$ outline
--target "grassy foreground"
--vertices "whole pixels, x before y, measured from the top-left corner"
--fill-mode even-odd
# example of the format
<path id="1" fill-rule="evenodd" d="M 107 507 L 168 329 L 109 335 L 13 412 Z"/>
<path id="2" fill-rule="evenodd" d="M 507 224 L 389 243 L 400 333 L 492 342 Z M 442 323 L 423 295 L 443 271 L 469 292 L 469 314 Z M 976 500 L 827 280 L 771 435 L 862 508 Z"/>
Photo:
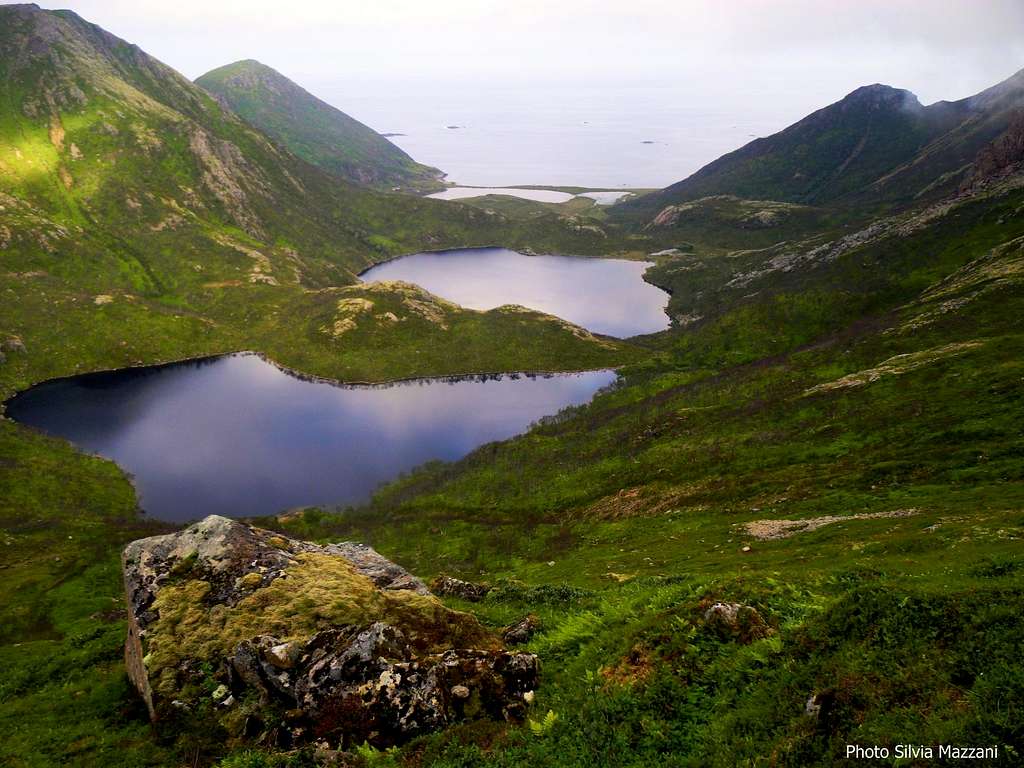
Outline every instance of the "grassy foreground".
<path id="1" fill-rule="evenodd" d="M 754 253 L 727 263 L 740 274 L 757 274 L 746 287 L 730 288 L 710 255 L 691 273 L 722 293 L 707 295 L 708 317 L 690 329 L 650 337 L 616 389 L 507 443 L 488 446 L 453 464 L 428 466 L 383 490 L 365 509 L 313 510 L 297 519 L 265 522 L 301 537 L 363 540 L 424 577 L 443 572 L 497 585 L 481 604 L 459 604 L 496 628 L 533 612 L 544 628 L 527 646 L 543 658 L 544 679 L 530 723 L 520 729 L 477 724 L 422 739 L 397 753 L 364 753 L 362 760 L 383 765 L 842 765 L 846 743 L 996 745 L 1008 766 L 1021 757 L 1024 684 L 1018 657 L 1024 577 L 1024 435 L 1020 418 L 1024 377 L 1024 251 L 1013 213 L 1024 201 L 1020 190 L 966 203 L 907 235 L 906 226 L 798 272 L 763 270 Z M 175 765 L 221 761 L 224 768 L 314 764 L 312 754 L 227 753 L 219 733 L 150 728 L 124 681 L 119 652 L 124 629 L 116 553 L 121 543 L 160 526 L 139 523 L 131 487 L 116 466 L 0 421 L 0 514 L 4 519 L 3 656 L 8 668 L 0 690 L 0 724 L 8 734 L 0 753 L 10 765 Z M 304 333 L 329 345 L 351 337 L 357 350 L 384 326 L 359 324 L 374 314 L 400 313 L 411 288 L 398 285 L 381 295 L 360 287 L 301 294 L 320 303 Z M 753 642 L 713 631 L 703 614 L 717 600 L 752 605 L 772 630 Z M 36 356 L 8 348 L 3 369 L 29 379 Z M 485 321 L 487 312 L 459 321 L 457 309 L 434 303 L 445 324 Z M 696 257 L 683 253 L 659 267 L 669 277 Z M 318 359 L 297 335 L 293 353 Z M 135 302 L 115 300 L 101 309 L 135 308 Z M 82 346 L 54 360 L 85 359 Z M 731 289 L 758 296 L 727 300 Z"/>
<path id="2" fill-rule="evenodd" d="M 1008 212 L 1022 204 L 1020 191 L 967 205 L 911 234 L 893 234 L 795 274 L 766 272 L 758 278 L 761 298 L 733 303 L 694 328 L 650 338 L 651 351 L 625 369 L 622 386 L 509 442 L 485 447 L 456 464 L 429 466 L 386 488 L 364 509 L 309 511 L 299 519 L 264 521 L 300 537 L 363 540 L 422 576 L 444 572 L 497 586 L 481 604 L 457 604 L 496 628 L 535 613 L 544 629 L 526 646 L 542 656 L 544 680 L 531 720 L 522 729 L 476 724 L 422 739 L 399 752 L 362 754 L 370 765 L 842 765 L 846 743 L 995 745 L 1007 766 L 1021 758 L 1024 686 L 1019 659 L 1024 583 L 1024 435 L 1020 418 L 1024 377 L 1024 251 Z M 12 765 L 174 765 L 220 761 L 223 768 L 314 765 L 312 753 L 273 755 L 252 751 L 227 755 L 218 733 L 152 731 L 127 688 L 119 658 L 123 633 L 116 549 L 150 528 L 137 522 L 131 488 L 114 465 L 0 421 L 0 476 L 4 530 L 3 626 L 8 628 L 0 721 L 8 735 L 0 753 Z M 713 631 L 703 614 L 717 600 L 751 604 L 772 630 L 753 642 Z M 374 296 L 328 293 L 317 329 L 354 317 L 337 302 Z M 856 285 L 848 277 L 872 262 L 898 265 Z M 8 350 L 5 370 L 19 370 L 21 352 Z"/>
<path id="3" fill-rule="evenodd" d="M 976 201 L 910 235 L 892 235 L 802 272 L 761 277 L 762 298 L 735 304 L 690 332 L 662 337 L 663 351 L 625 370 L 625 384 L 517 439 L 480 450 L 458 463 L 426 468 L 386 488 L 364 509 L 313 512 L 280 525 L 292 534 L 320 537 L 359 537 L 423 575 L 444 572 L 497 585 L 483 603 L 463 605 L 497 628 L 534 612 L 545 628 L 528 646 L 543 658 L 545 679 L 531 724 L 521 729 L 463 728 L 423 740 L 402 754 L 371 756 L 382 764 L 459 766 L 596 765 L 845 765 L 846 744 L 996 746 L 1005 766 L 1024 760 L 1024 676 L 1019 660 L 1024 582 L 1024 409 L 1024 255 L 1012 212 L 1022 201 L 1019 191 L 995 200 Z M 773 630 L 753 643 L 714 632 L 703 612 L 719 600 L 753 605 Z M 888 265 L 854 288 L 849 273 L 878 261 Z M 225 761 L 224 766 L 263 766 L 274 762 L 257 755 Z M 955 760 L 918 758 L 892 764 L 932 766 Z"/>

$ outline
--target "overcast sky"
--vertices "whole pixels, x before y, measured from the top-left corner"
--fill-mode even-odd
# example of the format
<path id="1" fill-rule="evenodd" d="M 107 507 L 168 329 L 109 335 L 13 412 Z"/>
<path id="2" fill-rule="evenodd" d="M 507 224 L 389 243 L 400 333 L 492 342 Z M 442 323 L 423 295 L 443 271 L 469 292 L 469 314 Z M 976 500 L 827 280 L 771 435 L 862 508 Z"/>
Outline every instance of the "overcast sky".
<path id="1" fill-rule="evenodd" d="M 685 81 L 709 95 L 728 88 L 777 90 L 839 97 L 858 85 L 878 81 L 912 89 L 925 102 L 971 94 L 1024 68 L 1024 0 L 299 0 L 70 0 L 45 7 L 66 7 L 131 41 L 193 78 L 213 67 L 241 58 L 256 58 L 307 84 L 370 79 L 483 80 L 496 81 L 550 79 L 561 81 L 606 78 L 628 81 Z"/>

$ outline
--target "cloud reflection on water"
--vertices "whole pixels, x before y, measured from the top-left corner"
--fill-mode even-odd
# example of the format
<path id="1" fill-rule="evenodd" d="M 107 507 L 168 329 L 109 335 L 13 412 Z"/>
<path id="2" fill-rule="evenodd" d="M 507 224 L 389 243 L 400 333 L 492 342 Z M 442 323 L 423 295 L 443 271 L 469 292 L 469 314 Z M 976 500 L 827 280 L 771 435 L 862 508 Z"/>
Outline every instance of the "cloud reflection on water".
<path id="1" fill-rule="evenodd" d="M 243 354 L 138 371 L 134 370 L 54 381 L 29 390 L 8 403 L 8 416 L 70 440 L 81 448 L 111 458 L 135 477 L 143 508 L 156 517 L 180 522 L 214 513 L 237 516 L 269 514 L 294 506 L 362 503 L 379 484 L 431 459 L 455 460 L 483 443 L 512 437 L 543 416 L 589 400 L 597 390 L 616 379 L 612 371 L 538 377 L 510 376 L 404 382 L 388 386 L 340 386 L 291 375 L 255 355 Z"/>

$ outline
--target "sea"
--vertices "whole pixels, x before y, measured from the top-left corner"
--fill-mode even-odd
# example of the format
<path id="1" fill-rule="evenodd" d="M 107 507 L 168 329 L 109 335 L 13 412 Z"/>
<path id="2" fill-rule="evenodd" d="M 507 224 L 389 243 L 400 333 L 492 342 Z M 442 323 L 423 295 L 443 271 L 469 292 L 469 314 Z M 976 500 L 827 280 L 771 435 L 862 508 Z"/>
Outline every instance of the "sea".
<path id="1" fill-rule="evenodd" d="M 757 138 L 776 132 L 806 114 L 806 104 L 794 99 L 778 99 L 767 93 L 711 94 L 694 90 L 685 83 L 621 83 L 555 82 L 525 83 L 392 81 L 382 82 L 341 79 L 311 83 L 310 91 L 388 137 L 416 160 L 446 172 L 448 180 L 462 186 L 511 187 L 526 185 L 576 186 L 601 189 L 660 188 L 680 180 L 716 158 Z"/>

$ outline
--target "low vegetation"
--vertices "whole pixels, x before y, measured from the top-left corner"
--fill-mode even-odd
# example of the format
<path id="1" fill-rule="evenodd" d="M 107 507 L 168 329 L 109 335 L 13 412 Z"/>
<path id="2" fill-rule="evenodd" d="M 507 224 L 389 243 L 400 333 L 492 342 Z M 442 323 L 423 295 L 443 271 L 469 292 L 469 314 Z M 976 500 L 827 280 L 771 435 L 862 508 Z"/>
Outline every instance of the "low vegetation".
<path id="1" fill-rule="evenodd" d="M 627 369 L 621 387 L 508 443 L 487 447 L 454 464 L 427 467 L 384 489 L 367 509 L 311 512 L 280 525 L 291 532 L 328 537 L 359 536 L 424 576 L 441 572 L 517 587 L 493 591 L 472 609 L 494 627 L 532 611 L 544 629 L 526 646 L 544 659 L 546 680 L 536 703 L 535 727 L 503 733 L 466 729 L 430 738 L 408 754 L 373 756 L 381 763 L 447 765 L 840 765 L 846 743 L 993 744 L 1011 761 L 1020 754 L 1022 690 L 1013 650 L 1022 625 L 1014 607 L 1022 588 L 1019 543 L 1024 533 L 1020 411 L 1024 342 L 1018 320 L 1024 292 L 1015 267 L 1019 245 L 993 246 L 992 218 L 961 215 L 931 231 L 852 251 L 803 278 L 824 285 L 876 252 L 910 260 L 874 310 L 851 324 L 846 318 L 847 290 L 820 291 L 817 314 L 779 312 L 792 294 L 778 289 L 790 276 L 767 277 L 772 295 L 732 309 L 684 334 L 667 338 L 664 352 Z M 750 605 L 773 631 L 749 643 L 714 632 L 705 612 L 715 600 Z M 928 246 L 957 233 L 946 257 Z M 779 336 L 769 348 L 761 334 L 736 336 L 739 327 Z M 775 520 L 789 535 L 757 536 Z M 921 269 L 935 282 L 912 285 Z M 993 210 L 1019 205 L 1014 194 Z"/>

